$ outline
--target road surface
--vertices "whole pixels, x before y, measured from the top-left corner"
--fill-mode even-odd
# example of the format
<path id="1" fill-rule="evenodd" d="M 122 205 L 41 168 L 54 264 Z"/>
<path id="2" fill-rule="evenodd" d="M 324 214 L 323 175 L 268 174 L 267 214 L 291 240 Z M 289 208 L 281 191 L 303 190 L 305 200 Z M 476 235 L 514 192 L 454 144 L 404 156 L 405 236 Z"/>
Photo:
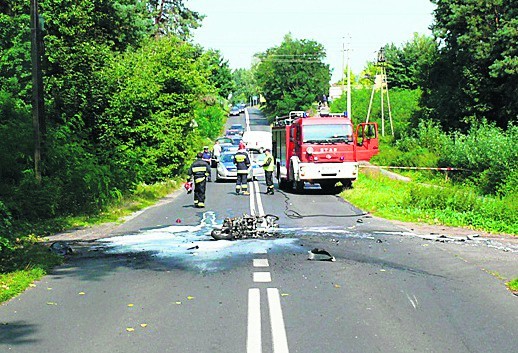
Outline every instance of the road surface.
<path id="1" fill-rule="evenodd" d="M 25 353 L 124 352 L 226 353 L 405 352 L 516 352 L 518 345 L 518 299 L 505 288 L 502 277 L 518 276 L 518 252 L 493 245 L 498 243 L 477 240 L 443 242 L 445 238 L 427 240 L 387 221 L 372 217 L 334 195 L 324 194 L 317 189 L 298 194 L 276 190 L 275 196 L 266 195 L 264 179 L 250 184 L 252 196 L 234 195 L 234 183 L 208 183 L 206 209 L 194 209 L 191 196 L 180 190 L 156 206 L 138 214 L 120 226 L 107 228 L 91 237 L 104 239 L 72 244 L 76 252 L 68 261 L 18 297 L 0 306 L 0 351 Z M 244 214 L 263 213 L 279 215 L 280 238 L 268 240 L 214 241 L 207 234 L 226 217 Z M 258 110 L 250 108 L 248 121 L 252 129 L 268 130 L 269 126 Z M 326 249 L 336 258 L 336 262 L 308 260 L 308 251 L 314 248 Z M 248 123 L 244 114 L 229 119 L 229 123 Z M 74 239 L 74 233 L 55 238 Z"/>

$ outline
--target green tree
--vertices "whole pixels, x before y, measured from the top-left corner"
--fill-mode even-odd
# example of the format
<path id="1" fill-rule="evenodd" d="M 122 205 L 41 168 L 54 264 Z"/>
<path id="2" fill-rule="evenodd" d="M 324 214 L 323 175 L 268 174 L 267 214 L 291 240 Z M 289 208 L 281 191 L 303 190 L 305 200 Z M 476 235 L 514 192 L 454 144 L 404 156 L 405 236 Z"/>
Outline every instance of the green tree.
<path id="1" fill-rule="evenodd" d="M 147 6 L 150 10 L 154 20 L 156 35 L 173 35 L 184 40 L 190 39 L 192 30 L 197 28 L 200 26 L 204 16 L 194 11 L 188 9 L 185 5 L 183 0 L 147 0 Z"/>
<path id="2" fill-rule="evenodd" d="M 253 69 L 245 69 L 241 68 L 233 71 L 232 76 L 234 84 L 234 89 L 232 99 L 232 101 L 234 104 L 242 102 L 248 102 L 252 96 L 258 96 L 259 89 L 257 85 L 256 79 L 254 74 Z"/>
<path id="3" fill-rule="evenodd" d="M 423 102 L 429 117 L 438 119 L 446 126 L 453 128 L 466 127 L 466 122 L 473 118 L 480 120 L 485 117 L 490 121 L 494 121 L 501 127 L 505 128 L 509 121 L 516 121 L 518 114 L 518 87 L 516 83 L 518 78 L 518 7 L 515 0 L 432 0 L 436 5 L 435 22 L 432 26 L 434 35 L 440 40 L 440 55 L 438 61 L 432 67 L 430 79 L 425 86 L 423 94 Z"/>
<path id="4" fill-rule="evenodd" d="M 183 171 L 187 161 L 193 156 L 197 134 L 193 126 L 194 113 L 201 98 L 216 93 L 216 89 L 209 84 L 210 71 L 201 57 L 198 49 L 169 35 L 155 40 L 149 40 L 140 49 L 128 51 L 123 57 L 114 57 L 103 75 L 112 94 L 109 100 L 108 107 L 99 120 L 101 149 L 105 151 L 103 159 L 121 173 L 117 179 L 139 182 L 152 182 L 163 180 Z"/>
<path id="5" fill-rule="evenodd" d="M 316 99 L 329 91 L 329 84 L 331 76 L 329 65 L 322 62 L 327 57 L 323 46 L 315 41 L 305 39 L 299 40 L 293 38 L 291 34 L 287 34 L 280 46 L 271 48 L 262 53 L 255 55 L 260 61 L 255 70 L 257 82 L 266 101 L 265 112 L 271 116 L 280 115 L 287 115 L 289 111 L 307 109 Z"/>
<path id="6" fill-rule="evenodd" d="M 228 95 L 234 90 L 234 83 L 232 79 L 232 73 L 228 61 L 224 59 L 220 51 L 216 50 L 207 50 L 203 55 L 204 60 L 205 60 L 209 70 L 209 81 L 218 91 L 219 96 L 227 100 Z"/>
<path id="7" fill-rule="evenodd" d="M 413 39 L 405 44 L 400 48 L 393 44 L 385 46 L 387 73 L 390 87 L 394 87 L 408 89 L 415 89 L 424 85 L 429 79 L 431 67 L 437 59 L 438 53 L 438 43 L 431 37 L 414 33 Z"/>

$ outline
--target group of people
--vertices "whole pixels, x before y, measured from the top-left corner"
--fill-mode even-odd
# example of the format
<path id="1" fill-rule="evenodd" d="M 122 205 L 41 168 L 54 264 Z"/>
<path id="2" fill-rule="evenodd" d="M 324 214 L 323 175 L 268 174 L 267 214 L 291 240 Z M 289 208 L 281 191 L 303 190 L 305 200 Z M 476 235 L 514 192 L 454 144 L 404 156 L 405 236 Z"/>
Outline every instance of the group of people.
<path id="1" fill-rule="evenodd" d="M 212 156 L 207 145 L 202 152 L 198 152 L 196 161 L 193 162 L 188 172 L 189 176 L 188 183 L 193 179 L 194 185 L 194 206 L 198 208 L 205 208 L 205 201 L 206 183 L 211 181 L 211 162 Z M 237 153 L 232 157 L 237 170 L 236 190 L 236 194 L 250 195 L 248 188 L 248 171 L 251 165 L 251 162 L 244 143 L 240 142 Z M 273 174 L 275 163 L 274 158 L 269 148 L 264 151 L 266 156 L 262 165 L 265 172 L 265 176 L 267 188 L 266 194 L 274 195 Z M 217 140 L 213 149 L 213 153 L 215 157 L 219 157 L 221 153 L 221 147 Z"/>

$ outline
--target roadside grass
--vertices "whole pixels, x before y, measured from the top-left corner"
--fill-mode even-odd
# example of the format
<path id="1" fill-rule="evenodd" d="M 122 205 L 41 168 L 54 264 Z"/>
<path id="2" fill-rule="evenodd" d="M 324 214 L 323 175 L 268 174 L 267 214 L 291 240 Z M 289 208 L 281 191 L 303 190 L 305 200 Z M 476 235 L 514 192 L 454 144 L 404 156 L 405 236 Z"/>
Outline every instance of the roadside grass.
<path id="1" fill-rule="evenodd" d="M 49 269 L 62 263 L 62 258 L 51 253 L 47 247 L 42 245 L 37 237 L 32 236 L 28 236 L 17 240 L 12 249 L 9 250 L 5 249 L 0 254 L 1 258 L 0 265 L 0 303 L 10 299 L 22 292 L 35 281 L 38 280 L 46 274 Z"/>
<path id="2" fill-rule="evenodd" d="M 512 280 L 508 282 L 507 281 L 507 285 L 509 289 L 510 290 L 514 292 L 518 292 L 518 278 L 516 278 Z"/>
<path id="3" fill-rule="evenodd" d="M 441 182 L 442 186 L 422 184 L 414 181 L 406 182 L 390 179 L 380 174 L 372 173 L 367 174 L 361 173 L 353 188 L 345 191 L 340 195 L 356 206 L 377 216 L 389 219 L 411 222 L 419 222 L 438 225 L 462 227 L 496 233 L 504 233 L 518 235 L 518 220 L 516 216 L 518 212 L 518 201 L 516 197 L 511 195 L 505 198 L 485 196 L 480 196 L 472 189 L 466 186 L 454 186 L 450 184 Z"/>
<path id="4" fill-rule="evenodd" d="M 49 270 L 63 262 L 62 258 L 51 253 L 48 247 L 43 244 L 44 237 L 64 230 L 90 226 L 108 222 L 121 222 L 124 217 L 154 204 L 160 199 L 181 187 L 184 179 L 183 177 L 178 177 L 168 181 L 151 185 L 139 185 L 132 194 L 122 197 L 115 201 L 105 210 L 95 215 L 84 215 L 58 218 L 50 220 L 29 223 L 27 222 L 17 224 L 15 230 L 17 237 L 11 249 L 3 249 L 0 253 L 0 303 L 10 299 L 21 293 L 34 282 L 46 275 Z"/>

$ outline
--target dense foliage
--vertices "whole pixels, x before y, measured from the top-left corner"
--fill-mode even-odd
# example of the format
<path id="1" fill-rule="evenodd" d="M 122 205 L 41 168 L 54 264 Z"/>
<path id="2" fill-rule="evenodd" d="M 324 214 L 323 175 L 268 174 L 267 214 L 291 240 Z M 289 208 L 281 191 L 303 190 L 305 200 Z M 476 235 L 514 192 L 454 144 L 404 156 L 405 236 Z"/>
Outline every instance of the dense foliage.
<path id="1" fill-rule="evenodd" d="M 423 103 L 427 108 L 428 117 L 440 121 L 445 128 L 466 128 L 471 120 L 485 118 L 489 121 L 495 122 L 504 129 L 510 121 L 518 121 L 518 87 L 516 83 L 518 78 L 518 7 L 515 0 L 432 0 L 436 4 L 435 21 L 432 27 L 434 34 L 440 43 L 438 59 L 434 62 L 431 71 L 430 80 L 424 82 Z"/>
<path id="2" fill-rule="evenodd" d="M 389 92 L 390 101 L 392 102 L 391 109 L 395 134 L 396 138 L 398 138 L 406 133 L 409 129 L 410 123 L 413 117 L 419 109 L 418 105 L 420 96 L 420 90 L 394 89 Z M 364 88 L 360 89 L 355 89 L 351 91 L 351 108 L 352 112 L 351 116 L 355 123 L 362 122 L 366 120 L 367 115 L 372 92 L 372 89 Z M 390 121 L 386 102 L 384 102 L 384 118 L 382 121 L 381 108 L 381 93 L 376 90 L 372 100 L 371 114 L 369 120 L 378 123 L 380 133 L 384 130 L 386 135 L 391 135 Z M 331 102 L 330 108 L 332 113 L 339 113 L 347 110 L 346 97 L 344 94 L 343 96 Z"/>
<path id="3" fill-rule="evenodd" d="M 462 169 L 448 175 L 453 181 L 466 186 L 472 186 L 480 195 L 491 194 L 507 197 L 511 203 L 517 204 L 515 200 L 518 189 L 518 127 L 512 125 L 505 130 L 486 122 L 474 125 L 466 134 L 459 132 L 451 134 L 444 132 L 436 122 L 423 121 L 412 133 L 398 140 L 394 141 L 393 146 L 386 145 L 379 156 L 374 157 L 373 162 L 383 165 L 418 167 L 450 167 Z"/>
<path id="4" fill-rule="evenodd" d="M 206 138 L 213 137 L 221 131 L 225 115 L 225 99 L 232 89 L 229 65 L 217 51 L 209 51 L 185 41 L 190 35 L 190 31 L 198 26 L 202 16 L 187 9 L 183 0 L 148 1 L 134 0 L 86 0 L 82 1 L 56 0 L 40 1 L 40 12 L 44 19 L 44 42 L 43 66 L 46 122 L 41 128 L 45 132 L 42 180 L 36 180 L 33 169 L 33 132 L 31 112 L 31 78 L 29 1 L 9 0 L 0 4 L 0 217 L 0 250 L 10 246 L 14 227 L 18 223 L 67 215 L 97 213 L 114 200 L 135 189 L 139 183 L 151 183 L 168 179 L 182 173 Z"/>
<path id="5" fill-rule="evenodd" d="M 326 55 L 323 46 L 315 41 L 303 39 L 298 40 L 287 34 L 280 46 L 270 48 L 263 53 L 256 54 L 260 61 L 255 70 L 257 82 L 262 94 L 266 98 L 265 112 L 271 116 L 279 116 L 286 115 L 293 110 L 306 110 L 317 98 L 328 94 L 331 75 L 329 65 L 323 62 Z"/>
<path id="6" fill-rule="evenodd" d="M 232 103 L 249 102 L 252 96 L 258 96 L 259 89 L 257 84 L 253 69 L 248 70 L 246 69 L 238 69 L 232 72 L 233 81 L 235 84 L 234 90 L 232 96 Z"/>
<path id="7" fill-rule="evenodd" d="M 389 45 L 384 48 L 386 61 L 386 71 L 389 78 L 389 87 L 393 88 L 416 89 L 423 86 L 430 78 L 430 71 L 433 64 L 437 59 L 438 53 L 438 44 L 433 38 L 415 33 L 413 39 L 399 47 L 394 44 Z"/>

